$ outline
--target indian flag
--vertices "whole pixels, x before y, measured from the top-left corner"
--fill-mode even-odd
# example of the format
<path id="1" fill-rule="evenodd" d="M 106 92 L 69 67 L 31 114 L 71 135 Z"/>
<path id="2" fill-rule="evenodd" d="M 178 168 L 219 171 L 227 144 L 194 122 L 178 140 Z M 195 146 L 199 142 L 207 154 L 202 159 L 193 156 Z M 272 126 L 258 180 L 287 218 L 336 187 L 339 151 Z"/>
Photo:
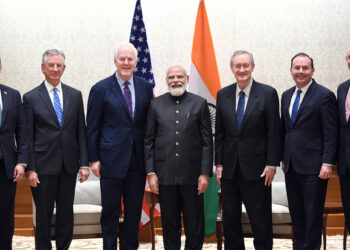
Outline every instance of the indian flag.
<path id="1" fill-rule="evenodd" d="M 211 114 L 213 129 L 215 126 L 215 110 L 216 96 L 217 92 L 221 87 L 214 48 L 209 25 L 205 4 L 204 0 L 200 0 L 197 13 L 191 56 L 191 62 L 188 89 L 190 92 L 195 93 L 207 99 Z M 217 193 L 220 188 L 215 179 L 215 176 L 210 178 L 208 190 L 204 193 L 205 211 L 205 237 L 208 237 L 216 231 L 216 219 L 218 211 L 218 195 Z M 213 131 L 215 133 L 214 128 Z"/>

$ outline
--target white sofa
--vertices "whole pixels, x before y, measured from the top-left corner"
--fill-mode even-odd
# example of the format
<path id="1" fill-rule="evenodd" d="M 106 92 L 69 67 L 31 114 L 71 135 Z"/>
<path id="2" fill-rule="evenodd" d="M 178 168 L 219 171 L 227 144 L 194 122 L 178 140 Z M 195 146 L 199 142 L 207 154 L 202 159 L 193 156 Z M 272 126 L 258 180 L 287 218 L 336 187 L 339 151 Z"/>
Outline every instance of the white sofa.
<path id="1" fill-rule="evenodd" d="M 98 179 L 90 180 L 90 177 L 89 180 L 83 183 L 77 182 L 76 184 L 74 204 L 73 208 L 74 212 L 74 227 L 73 232 L 74 238 L 82 238 L 101 237 L 102 233 L 100 223 L 101 211 L 102 207 L 101 205 L 100 182 Z M 56 209 L 54 209 L 54 214 L 51 221 L 52 226 L 51 231 L 51 235 L 54 236 L 55 232 L 56 216 L 55 218 Z M 36 224 L 35 217 L 36 211 L 34 201 L 33 204 L 33 223 L 35 228 Z"/>

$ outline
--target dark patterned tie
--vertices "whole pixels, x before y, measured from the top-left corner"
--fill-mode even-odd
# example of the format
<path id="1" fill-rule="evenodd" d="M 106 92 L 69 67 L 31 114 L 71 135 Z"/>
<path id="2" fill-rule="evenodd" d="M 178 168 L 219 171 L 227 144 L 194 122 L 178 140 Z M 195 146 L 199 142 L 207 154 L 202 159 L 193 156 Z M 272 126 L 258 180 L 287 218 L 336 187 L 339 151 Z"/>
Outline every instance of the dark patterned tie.
<path id="1" fill-rule="evenodd" d="M 239 128 L 240 130 L 243 119 L 244 113 L 245 99 L 245 95 L 243 91 L 240 91 L 239 96 L 238 107 L 237 105 L 236 119 L 238 130 Z"/>
<path id="2" fill-rule="evenodd" d="M 132 103 L 131 92 L 128 86 L 130 84 L 127 80 L 125 83 L 124 81 L 124 96 L 126 103 L 127 104 L 129 113 L 132 118 L 133 116 Z"/>

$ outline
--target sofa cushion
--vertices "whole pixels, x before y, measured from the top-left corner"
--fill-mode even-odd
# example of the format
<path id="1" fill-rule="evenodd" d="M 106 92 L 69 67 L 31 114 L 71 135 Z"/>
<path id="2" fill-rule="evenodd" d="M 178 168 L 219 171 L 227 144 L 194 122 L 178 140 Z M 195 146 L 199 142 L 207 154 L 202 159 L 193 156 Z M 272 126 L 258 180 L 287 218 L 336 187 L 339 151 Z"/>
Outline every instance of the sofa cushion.
<path id="1" fill-rule="evenodd" d="M 288 203 L 286 191 L 285 182 L 273 182 L 272 185 L 272 203 L 282 205 L 288 207 Z"/>
<path id="2" fill-rule="evenodd" d="M 94 181 L 86 181 L 82 183 L 78 182 L 77 181 L 75 192 L 74 204 L 84 204 L 101 205 L 101 203 L 100 180 L 96 180 Z"/>
<path id="3" fill-rule="evenodd" d="M 291 223 L 291 218 L 290 216 L 288 207 L 276 204 L 272 204 L 272 223 L 273 225 L 280 224 L 286 224 Z M 247 224 L 249 223 L 249 219 L 244 205 L 242 205 L 242 216 L 241 220 L 242 224 Z"/>
<path id="4" fill-rule="evenodd" d="M 102 207 L 98 205 L 84 204 L 76 204 L 73 206 L 74 214 L 74 225 L 100 225 L 100 223 L 101 211 Z M 56 207 L 54 210 L 54 214 L 51 221 L 51 225 L 55 225 L 56 221 L 56 215 L 55 217 L 56 211 Z"/>

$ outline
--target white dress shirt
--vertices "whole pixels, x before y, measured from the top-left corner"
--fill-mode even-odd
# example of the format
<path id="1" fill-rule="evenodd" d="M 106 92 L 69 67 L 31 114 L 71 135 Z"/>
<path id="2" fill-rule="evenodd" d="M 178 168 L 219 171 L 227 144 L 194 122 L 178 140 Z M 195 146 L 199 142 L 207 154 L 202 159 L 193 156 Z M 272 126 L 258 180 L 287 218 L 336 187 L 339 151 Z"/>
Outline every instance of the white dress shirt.
<path id="1" fill-rule="evenodd" d="M 50 99 L 54 107 L 54 96 L 53 98 L 54 93 L 53 89 L 55 88 L 57 89 L 56 91 L 60 100 L 60 102 L 62 110 L 63 112 L 63 97 L 62 86 L 61 82 L 55 87 L 49 83 L 45 80 L 44 82 L 47 90 L 49 94 Z"/>

